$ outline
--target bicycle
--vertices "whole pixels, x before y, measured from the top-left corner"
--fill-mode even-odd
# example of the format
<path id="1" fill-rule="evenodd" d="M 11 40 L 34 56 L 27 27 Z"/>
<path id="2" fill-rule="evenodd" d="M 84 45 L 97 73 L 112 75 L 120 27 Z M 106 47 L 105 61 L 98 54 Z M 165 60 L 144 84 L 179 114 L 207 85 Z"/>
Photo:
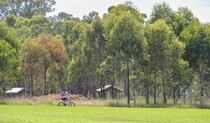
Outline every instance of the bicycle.
<path id="1" fill-rule="evenodd" d="M 75 103 L 71 101 L 65 101 L 67 102 L 61 101 L 63 102 L 59 102 L 58 105 L 59 106 L 75 106 Z"/>

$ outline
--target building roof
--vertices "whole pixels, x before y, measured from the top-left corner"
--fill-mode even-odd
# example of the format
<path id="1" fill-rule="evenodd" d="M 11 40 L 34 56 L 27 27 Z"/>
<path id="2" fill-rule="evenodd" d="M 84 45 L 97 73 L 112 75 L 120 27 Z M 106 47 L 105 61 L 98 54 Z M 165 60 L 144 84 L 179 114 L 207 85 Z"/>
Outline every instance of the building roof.
<path id="1" fill-rule="evenodd" d="M 104 86 L 104 88 L 102 88 L 102 91 L 106 91 L 112 88 L 112 85 L 108 85 Z M 123 92 L 123 90 L 115 86 L 113 86 L 113 89 L 119 91 L 119 92 Z M 95 91 L 97 92 L 101 92 L 101 88 L 100 88 Z"/>
<path id="2" fill-rule="evenodd" d="M 18 88 L 13 88 L 9 90 L 8 90 L 4 93 L 9 93 L 7 94 L 11 93 L 15 93 L 13 94 L 21 92 L 23 90 L 29 91 L 29 90 L 24 88 L 20 88 L 16 87 Z"/>

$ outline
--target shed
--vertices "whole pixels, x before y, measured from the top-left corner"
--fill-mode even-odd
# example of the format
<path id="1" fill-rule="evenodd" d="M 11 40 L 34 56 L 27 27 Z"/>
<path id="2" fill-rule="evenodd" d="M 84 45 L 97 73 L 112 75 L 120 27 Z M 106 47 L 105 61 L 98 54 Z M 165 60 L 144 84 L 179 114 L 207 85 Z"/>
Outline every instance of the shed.
<path id="1" fill-rule="evenodd" d="M 123 93 L 123 90 L 118 87 L 110 85 L 105 85 L 107 86 L 102 87 L 102 89 L 100 88 L 95 91 L 98 92 L 99 96 L 102 94 L 102 97 L 105 98 L 106 98 L 107 91 L 108 92 L 110 92 L 110 96 L 111 98 L 113 94 L 115 98 L 119 97 L 119 99 L 122 91 Z M 112 91 L 113 89 L 113 93 L 112 95 Z"/>
<path id="2" fill-rule="evenodd" d="M 10 89 L 5 92 L 7 96 L 12 97 L 24 97 L 24 98 L 30 95 L 30 91 L 28 89 L 19 87 L 14 88 Z"/>

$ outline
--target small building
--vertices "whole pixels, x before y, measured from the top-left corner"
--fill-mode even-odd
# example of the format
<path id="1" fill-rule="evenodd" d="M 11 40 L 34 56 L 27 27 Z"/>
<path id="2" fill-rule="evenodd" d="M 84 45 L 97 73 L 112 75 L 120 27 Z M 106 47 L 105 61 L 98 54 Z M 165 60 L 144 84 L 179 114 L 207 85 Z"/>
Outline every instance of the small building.
<path id="1" fill-rule="evenodd" d="M 18 97 L 25 98 L 29 96 L 30 95 L 30 91 L 28 89 L 24 88 L 23 88 L 15 87 L 17 88 L 13 88 L 11 89 L 6 91 L 5 93 L 7 97 Z"/>
<path id="2" fill-rule="evenodd" d="M 100 88 L 95 91 L 99 94 L 99 98 L 102 93 L 102 98 L 106 98 L 107 96 L 107 92 L 109 92 L 110 96 L 111 99 L 113 95 L 115 97 L 113 98 L 117 98 L 115 99 L 120 98 L 121 94 L 122 91 L 123 93 L 123 90 L 115 86 L 109 85 L 105 85 L 107 86 L 102 87 L 102 89 Z"/>

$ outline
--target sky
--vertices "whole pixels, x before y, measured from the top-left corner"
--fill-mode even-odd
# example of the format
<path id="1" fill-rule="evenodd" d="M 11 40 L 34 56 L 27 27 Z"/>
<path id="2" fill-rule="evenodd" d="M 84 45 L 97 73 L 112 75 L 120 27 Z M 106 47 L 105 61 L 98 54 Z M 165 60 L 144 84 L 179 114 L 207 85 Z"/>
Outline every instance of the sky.
<path id="1" fill-rule="evenodd" d="M 65 12 L 69 14 L 73 14 L 73 17 L 79 17 L 81 20 L 84 15 L 88 15 L 90 12 L 95 11 L 99 13 L 100 17 L 102 17 L 104 13 L 108 13 L 108 11 L 107 11 L 110 6 L 116 6 L 119 4 L 125 3 L 127 0 L 55 0 L 56 2 L 55 9 L 56 10 L 52 13 L 48 15 L 56 15 L 60 12 Z M 172 9 L 176 11 L 180 6 L 182 7 L 186 7 L 191 10 L 195 17 L 199 18 L 200 21 L 204 23 L 209 22 L 210 22 L 210 0 L 130 0 L 128 0 L 134 3 L 135 6 L 139 9 L 141 13 L 146 13 L 148 17 L 149 17 L 152 11 L 152 7 L 157 3 L 159 3 L 166 2 Z"/>

